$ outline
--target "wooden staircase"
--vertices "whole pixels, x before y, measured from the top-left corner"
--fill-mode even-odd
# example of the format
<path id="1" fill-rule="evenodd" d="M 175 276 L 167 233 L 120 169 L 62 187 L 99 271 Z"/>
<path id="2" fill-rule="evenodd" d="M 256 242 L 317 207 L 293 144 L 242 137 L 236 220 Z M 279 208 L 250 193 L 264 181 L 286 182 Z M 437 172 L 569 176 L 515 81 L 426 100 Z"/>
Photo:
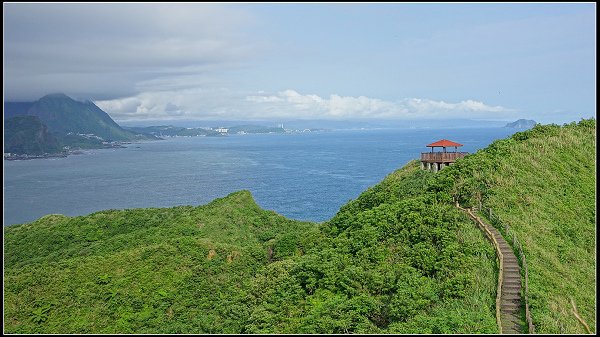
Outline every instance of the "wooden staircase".
<path id="1" fill-rule="evenodd" d="M 500 267 L 498 285 L 499 283 L 497 298 L 497 319 L 501 334 L 522 334 L 523 321 L 521 315 L 521 280 L 520 269 L 517 258 L 512 249 L 495 227 L 485 223 L 469 209 L 465 209 L 460 207 L 457 202 L 457 207 L 468 214 L 478 225 L 483 230 L 495 247 L 500 261 Z"/>

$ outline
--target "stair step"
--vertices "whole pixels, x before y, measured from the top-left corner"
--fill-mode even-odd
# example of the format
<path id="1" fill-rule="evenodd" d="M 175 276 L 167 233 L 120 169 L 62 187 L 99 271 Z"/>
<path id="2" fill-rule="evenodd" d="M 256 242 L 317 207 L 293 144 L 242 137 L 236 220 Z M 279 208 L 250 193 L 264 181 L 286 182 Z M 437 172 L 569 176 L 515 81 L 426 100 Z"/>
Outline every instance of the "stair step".
<path id="1" fill-rule="evenodd" d="M 517 307 L 520 307 L 520 300 L 519 298 L 515 299 L 511 299 L 501 298 L 501 307 L 512 307 L 513 305 Z"/>
<path id="2" fill-rule="evenodd" d="M 508 259 L 508 258 L 504 260 L 504 266 L 511 265 L 509 266 L 519 267 L 518 261 L 515 259 Z"/>
<path id="3" fill-rule="evenodd" d="M 503 284 L 502 287 L 502 291 L 503 293 L 508 291 L 518 293 L 520 293 L 521 287 L 520 285 L 510 284 Z"/>
<path id="4" fill-rule="evenodd" d="M 501 295 L 501 300 L 514 300 L 519 301 L 521 300 L 521 296 L 519 294 L 511 293 L 513 294 L 504 293 L 504 291 Z"/>
<path id="5" fill-rule="evenodd" d="M 507 314 L 501 316 L 501 320 L 503 323 L 506 322 L 510 322 L 519 324 L 521 321 L 520 317 L 516 314 Z"/>
<path id="6" fill-rule="evenodd" d="M 521 279 L 520 273 L 518 273 L 510 271 L 503 270 L 503 279 L 507 279 L 520 281 Z"/>
<path id="7" fill-rule="evenodd" d="M 502 333 L 504 334 L 508 334 L 515 335 L 521 333 L 520 331 L 515 329 L 516 328 L 508 328 L 502 327 Z"/>
<path id="8" fill-rule="evenodd" d="M 519 329 L 521 324 L 521 322 L 517 321 L 505 321 L 503 320 L 502 322 L 503 330 L 507 329 Z"/>
<path id="9" fill-rule="evenodd" d="M 503 330 L 510 329 L 515 329 L 520 330 L 520 326 L 522 323 L 517 320 L 516 321 L 510 320 L 511 321 L 506 320 L 502 320 L 502 324 Z"/>
<path id="10" fill-rule="evenodd" d="M 518 307 L 520 307 L 521 302 L 519 297 L 515 298 L 501 298 L 501 307 L 516 305 Z"/>
<path id="11" fill-rule="evenodd" d="M 502 289 L 502 294 L 512 295 L 516 295 L 521 296 L 520 293 L 520 289 L 514 288 L 505 288 L 507 289 Z"/>
<path id="12" fill-rule="evenodd" d="M 501 315 L 501 320 L 504 324 L 504 322 L 520 323 L 520 319 L 519 315 L 515 313 L 516 314 L 509 314 Z"/>

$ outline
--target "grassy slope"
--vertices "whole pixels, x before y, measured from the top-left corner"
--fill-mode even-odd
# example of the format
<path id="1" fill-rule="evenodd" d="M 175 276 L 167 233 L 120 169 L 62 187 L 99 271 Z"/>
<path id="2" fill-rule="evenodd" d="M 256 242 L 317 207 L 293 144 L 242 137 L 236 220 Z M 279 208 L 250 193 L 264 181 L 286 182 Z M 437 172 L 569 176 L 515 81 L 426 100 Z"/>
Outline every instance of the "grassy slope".
<path id="1" fill-rule="evenodd" d="M 595 189 L 596 177 L 596 120 L 585 120 L 577 124 L 573 123 L 562 127 L 555 125 L 538 126 L 531 130 L 515 134 L 512 138 L 497 141 L 489 147 L 455 166 L 454 170 L 462 171 L 461 187 L 454 187 L 467 203 L 477 204 L 465 196 L 474 195 L 473 191 L 481 191 L 485 205 L 492 208 L 502 221 L 510 225 L 523 245 L 528 264 L 531 300 L 531 312 L 537 333 L 587 333 L 573 314 L 570 298 L 574 298 L 579 314 L 595 332 L 595 326 L 596 216 Z M 448 170 L 443 173 L 453 177 L 455 172 Z M 477 178 L 471 180 L 463 178 L 471 174 Z"/>
<path id="2" fill-rule="evenodd" d="M 539 333 L 587 333 L 573 315 L 570 297 L 574 299 L 579 312 L 594 332 L 595 320 L 595 270 L 596 266 L 595 245 L 596 229 L 595 194 L 596 132 L 595 128 L 568 127 L 558 130 L 557 134 L 541 138 L 532 138 L 520 143 L 502 159 L 500 174 L 492 175 L 495 195 L 489 197 L 488 205 L 497 212 L 498 216 L 512 227 L 522 242 L 528 259 L 532 302 L 532 314 Z"/>
<path id="3" fill-rule="evenodd" d="M 278 247 L 279 239 L 299 238 L 314 228 L 314 224 L 288 220 L 272 212 L 261 210 L 254 202 L 249 192 L 242 191 L 200 207 L 183 206 L 164 209 L 107 210 L 82 217 L 46 216 L 32 223 L 5 228 L 5 307 L 5 333 L 122 333 L 239 332 L 246 309 L 244 305 L 248 283 L 259 269 L 268 263 L 267 246 L 273 246 L 276 256 L 292 255 L 301 243 L 293 242 L 293 250 Z"/>

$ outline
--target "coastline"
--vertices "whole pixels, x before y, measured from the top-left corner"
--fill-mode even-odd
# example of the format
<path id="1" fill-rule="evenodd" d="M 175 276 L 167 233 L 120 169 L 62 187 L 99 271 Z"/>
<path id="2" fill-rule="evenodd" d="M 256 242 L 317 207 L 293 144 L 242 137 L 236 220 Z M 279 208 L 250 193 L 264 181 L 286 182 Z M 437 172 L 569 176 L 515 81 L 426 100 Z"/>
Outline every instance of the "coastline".
<path id="1" fill-rule="evenodd" d="M 4 160 L 22 160 L 43 159 L 60 158 L 64 158 L 70 155 L 74 155 L 83 154 L 84 149 L 85 150 L 108 149 L 113 148 L 127 148 L 122 144 L 132 144 L 132 142 L 116 142 L 108 144 L 103 144 L 103 147 L 81 149 L 83 148 L 69 149 L 69 150 L 57 153 L 30 154 L 26 154 L 4 153 Z"/>

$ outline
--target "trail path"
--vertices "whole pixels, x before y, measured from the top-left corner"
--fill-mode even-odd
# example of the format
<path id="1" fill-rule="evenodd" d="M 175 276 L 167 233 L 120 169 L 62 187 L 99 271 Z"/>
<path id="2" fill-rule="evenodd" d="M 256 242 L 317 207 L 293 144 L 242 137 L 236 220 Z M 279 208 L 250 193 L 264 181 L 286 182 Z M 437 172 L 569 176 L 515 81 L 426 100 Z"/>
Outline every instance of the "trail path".
<path id="1" fill-rule="evenodd" d="M 490 225 L 485 223 L 469 209 L 465 209 L 460 207 L 457 202 L 457 207 L 468 214 L 478 225 L 485 233 L 495 246 L 500 262 L 497 301 L 496 303 L 498 324 L 501 328 L 501 333 L 508 334 L 521 334 L 522 321 L 520 313 L 521 299 L 521 283 L 520 268 L 516 257 L 512 249 L 498 231 L 497 229 Z"/>

